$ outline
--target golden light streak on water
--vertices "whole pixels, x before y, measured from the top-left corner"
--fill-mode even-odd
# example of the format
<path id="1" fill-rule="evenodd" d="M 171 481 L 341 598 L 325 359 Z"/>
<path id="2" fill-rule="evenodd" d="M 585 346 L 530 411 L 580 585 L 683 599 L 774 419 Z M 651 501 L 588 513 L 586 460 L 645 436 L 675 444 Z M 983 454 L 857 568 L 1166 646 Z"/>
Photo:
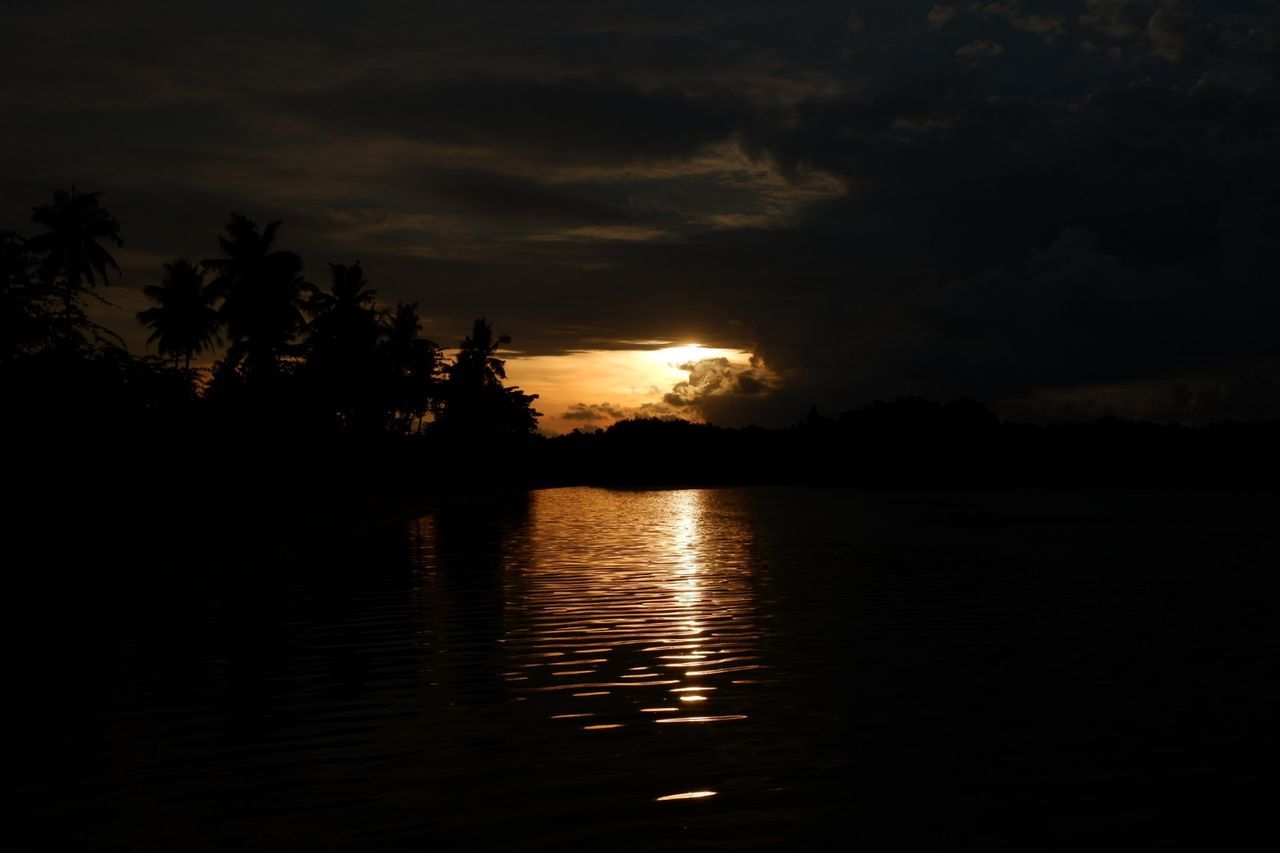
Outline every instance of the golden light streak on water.
<path id="1" fill-rule="evenodd" d="M 562 719 L 576 712 L 575 704 L 586 701 L 614 726 L 683 722 L 727 723 L 747 719 L 750 693 L 717 676 L 762 667 L 757 650 L 761 634 L 754 611 L 750 529 L 739 519 L 717 512 L 708 492 L 698 490 L 628 493 L 589 489 L 539 491 L 535 495 L 527 539 L 514 545 L 524 559 L 505 579 L 502 651 L 509 663 L 529 679 L 510 688 L 518 694 L 535 698 L 548 717 Z M 696 704 L 706 712 L 695 717 L 673 716 L 672 699 L 684 706 Z M 611 519 L 608 539 L 599 536 L 600 519 Z M 524 668 L 530 660 L 555 662 L 551 666 Z M 593 675 L 593 679 L 562 682 L 565 676 Z M 603 723 L 583 728 L 601 731 Z"/>
<path id="2" fill-rule="evenodd" d="M 716 715 L 669 718 L 663 718 L 653 721 L 660 724 L 667 723 L 702 723 L 728 721 L 748 719 L 746 715 L 738 715 Z"/>
<path id="3" fill-rule="evenodd" d="M 699 799 L 716 796 L 718 792 L 707 790 L 699 790 L 679 793 L 658 797 L 656 801 L 661 802 L 694 799 Z"/>

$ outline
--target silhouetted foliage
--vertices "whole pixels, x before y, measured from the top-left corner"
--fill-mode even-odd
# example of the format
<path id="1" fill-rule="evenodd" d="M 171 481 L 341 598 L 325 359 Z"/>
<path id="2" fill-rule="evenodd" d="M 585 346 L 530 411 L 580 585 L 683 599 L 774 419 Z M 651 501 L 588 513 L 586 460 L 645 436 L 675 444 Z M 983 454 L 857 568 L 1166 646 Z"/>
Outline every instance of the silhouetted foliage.
<path id="1" fill-rule="evenodd" d="M 380 310 L 360 264 L 329 264 L 330 285 L 324 290 L 307 282 L 299 255 L 276 247 L 279 221 L 260 228 L 244 215 L 232 214 L 218 242 L 220 255 L 197 264 L 180 258 L 164 265 L 163 279 L 142 289 L 153 305 L 136 314 L 160 355 L 134 358 L 114 335 L 90 322 L 83 300 L 120 269 L 104 245 L 121 245 L 118 225 L 96 194 L 71 190 L 36 211 L 35 219 L 49 230 L 30 242 L 11 232 L 0 233 L 0 375 L 23 447 L 61 450 L 47 455 L 46 483 L 67 482 L 90 455 L 104 481 L 130 482 L 144 469 L 149 477 L 175 481 L 202 467 L 201 482 L 245 496 L 260 491 L 344 482 L 425 483 L 428 469 L 440 482 L 459 477 L 525 478 L 538 422 L 532 395 L 507 386 L 499 349 L 510 341 L 480 319 L 448 365 L 436 344 L 424 338 L 417 302 Z M 195 363 L 202 354 L 215 361 L 211 369 Z"/>
<path id="2" fill-rule="evenodd" d="M 359 262 L 353 265 L 330 264 L 332 283 L 329 293 L 312 291 L 306 310 L 312 315 L 307 341 L 304 374 L 310 394 L 326 414 L 335 418 L 340 425 L 362 431 L 372 431 L 385 428 L 388 417 L 391 373 L 380 344 L 387 331 L 375 309 L 376 292 L 367 288 Z"/>
<path id="3" fill-rule="evenodd" d="M 83 300 L 86 295 L 98 296 L 94 291 L 99 284 L 108 285 L 108 269 L 120 275 L 120 267 L 103 243 L 123 246 L 116 219 L 99 204 L 101 192 L 80 193 L 73 186 L 70 191 L 55 191 L 52 204 L 34 207 L 32 221 L 49 229 L 29 240 L 28 249 L 39 257 L 39 274 L 41 281 L 62 303 L 61 328 L 62 344 L 68 348 L 76 348 L 85 344 L 79 332 L 89 330 L 97 341 L 102 329 L 88 322 L 83 309 Z"/>
<path id="4" fill-rule="evenodd" d="M 544 443 L 533 474 L 536 481 L 548 485 L 580 484 L 669 486 L 678 485 L 790 484 L 899 488 L 934 487 L 1105 487 L 1273 486 L 1280 482 L 1280 462 L 1268 448 L 1280 437 L 1280 422 L 1222 423 L 1201 427 L 1144 423 L 1105 418 L 1095 422 L 1044 426 L 1003 422 L 985 406 L 965 398 L 947 404 L 907 397 L 893 402 L 878 401 L 830 419 L 814 410 L 789 430 L 726 429 L 710 425 L 658 419 L 623 420 L 607 428 L 550 438 Z"/>
<path id="5" fill-rule="evenodd" d="M 48 291 L 41 287 L 35 275 L 35 260 L 25 241 L 14 232 L 0 232 L 0 362 L 14 359 L 37 348 L 48 340 L 52 332 L 49 323 Z"/>
<path id="6" fill-rule="evenodd" d="M 388 319 L 384 347 L 389 361 L 391 380 L 390 394 L 392 423 L 397 431 L 403 433 L 415 433 L 421 430 L 424 418 L 437 407 L 437 389 L 441 380 L 442 367 L 439 348 L 432 342 L 420 336 L 422 326 L 416 303 L 399 303 Z"/>
<path id="7" fill-rule="evenodd" d="M 526 435 L 536 430 L 538 414 L 531 406 L 537 394 L 525 394 L 519 388 L 503 386 L 502 381 L 506 378 L 505 361 L 497 356 L 501 348 L 511 342 L 508 335 L 495 336 L 489 322 L 483 317 L 475 321 L 471 334 L 461 342 L 453 364 L 447 368 L 447 378 L 443 391 L 443 405 L 436 421 L 437 429 L 445 433 L 474 435 L 487 433 L 515 435 Z"/>
<path id="8" fill-rule="evenodd" d="M 254 222 L 239 214 L 232 214 L 224 235 L 218 240 L 223 257 L 203 261 L 203 265 L 216 275 L 210 284 L 216 297 L 222 298 L 221 315 L 226 326 L 229 346 L 216 373 L 221 388 L 234 387 L 238 381 L 251 388 L 274 385 L 284 371 L 283 361 L 297 353 L 297 339 L 305 324 L 304 312 L 312 289 L 302 277 L 302 260 L 296 253 L 272 249 L 281 222 L 271 222 L 260 232 Z"/>
<path id="9" fill-rule="evenodd" d="M 186 259 L 178 259 L 165 265 L 166 275 L 160 285 L 149 285 L 143 288 L 144 294 L 158 305 L 138 313 L 137 318 L 145 326 L 153 330 L 148 343 L 156 342 L 160 354 L 172 356 L 175 369 L 181 357 L 184 361 L 184 367 L 189 369 L 192 357 L 209 349 L 216 343 L 220 343 L 218 332 L 221 321 L 218 311 L 213 307 L 217 297 L 214 289 L 205 285 L 203 272 Z"/>

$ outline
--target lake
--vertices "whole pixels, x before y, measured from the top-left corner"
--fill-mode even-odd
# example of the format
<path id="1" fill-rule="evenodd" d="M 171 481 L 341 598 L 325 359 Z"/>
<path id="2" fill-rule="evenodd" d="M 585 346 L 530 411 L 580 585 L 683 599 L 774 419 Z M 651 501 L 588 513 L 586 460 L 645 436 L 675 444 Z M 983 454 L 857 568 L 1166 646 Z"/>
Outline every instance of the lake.
<path id="1" fill-rule="evenodd" d="M 1248 493 L 1098 492 L 875 493 L 801 488 L 635 491 L 572 488 L 463 500 L 285 571 L 243 571 L 99 631 L 17 690 L 4 755 L 5 836 L 22 848 L 195 849 L 777 849 L 835 836 L 853 845 L 1073 849 L 1107 840 L 1149 847 L 1245 843 L 1270 808 L 1261 785 L 1273 773 L 1258 751 L 1273 714 L 1263 699 L 1275 656 L 1275 497 Z"/>

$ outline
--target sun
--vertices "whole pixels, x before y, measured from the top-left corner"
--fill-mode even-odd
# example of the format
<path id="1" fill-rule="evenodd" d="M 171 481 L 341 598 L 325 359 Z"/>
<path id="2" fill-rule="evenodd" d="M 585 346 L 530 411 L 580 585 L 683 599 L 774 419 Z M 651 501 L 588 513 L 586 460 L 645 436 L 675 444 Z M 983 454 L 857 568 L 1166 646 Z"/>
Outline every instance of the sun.
<path id="1" fill-rule="evenodd" d="M 732 361 L 741 361 L 747 359 L 749 355 L 738 350 L 710 347 L 697 343 L 690 343 L 655 349 L 645 352 L 651 362 L 678 370 L 683 365 L 707 359 L 726 358 Z"/>
<path id="2" fill-rule="evenodd" d="M 687 344 L 663 348 L 655 351 L 656 355 L 660 356 L 664 362 L 678 366 L 682 364 L 694 362 L 710 357 L 714 357 L 707 348 L 698 343 Z"/>

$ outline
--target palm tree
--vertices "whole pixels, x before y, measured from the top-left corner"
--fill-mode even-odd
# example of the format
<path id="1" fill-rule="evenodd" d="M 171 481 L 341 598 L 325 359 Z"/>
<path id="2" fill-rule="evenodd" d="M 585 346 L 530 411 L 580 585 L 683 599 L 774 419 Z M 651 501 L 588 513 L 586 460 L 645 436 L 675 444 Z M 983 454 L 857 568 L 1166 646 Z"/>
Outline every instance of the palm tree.
<path id="1" fill-rule="evenodd" d="M 330 264 L 332 283 L 330 292 L 313 291 L 306 307 L 313 316 L 311 327 L 313 346 L 338 351 L 345 356 L 353 355 L 352 350 L 371 351 L 377 338 L 382 332 L 374 306 L 376 291 L 368 289 L 359 261 L 352 265 Z"/>
<path id="2" fill-rule="evenodd" d="M 255 223 L 241 215 L 233 213 L 227 227 L 227 235 L 218 238 L 223 257 L 203 261 L 203 266 L 216 275 L 209 286 L 214 297 L 223 299 L 220 314 L 226 325 L 230 344 L 223 366 L 242 373 L 247 382 L 267 381 L 279 374 L 281 358 L 291 352 L 293 342 L 304 325 L 303 310 L 313 289 L 302 277 L 302 260 L 296 253 L 272 250 L 274 240 L 281 222 L 270 222 L 260 233 Z"/>
<path id="3" fill-rule="evenodd" d="M 100 281 L 104 286 L 108 284 L 108 268 L 120 274 L 120 267 L 102 243 L 112 243 L 117 247 L 123 246 L 118 223 L 110 213 L 99 205 L 100 192 L 79 193 L 73 185 L 70 191 L 55 191 L 52 204 L 33 208 L 32 222 L 45 226 L 48 231 L 31 239 L 29 245 L 31 251 L 40 256 L 39 273 L 44 285 L 59 292 L 63 308 L 64 343 L 71 343 L 82 294 L 91 293 Z"/>
<path id="4" fill-rule="evenodd" d="M 450 376 L 461 384 L 475 386 L 500 386 L 502 380 L 506 380 L 505 361 L 497 357 L 497 352 L 512 341 L 508 334 L 495 337 L 491 325 L 485 318 L 481 317 L 474 322 L 472 333 L 462 341 L 454 363 L 450 369 Z"/>
<path id="5" fill-rule="evenodd" d="M 399 303 L 387 319 L 385 346 L 394 378 L 392 422 L 403 432 L 415 432 L 421 429 L 423 419 L 435 403 L 436 385 L 440 368 L 439 348 L 435 343 L 420 336 L 422 325 L 418 312 L 418 303 Z"/>
<path id="6" fill-rule="evenodd" d="M 316 313 L 326 313 L 330 311 L 350 312 L 372 309 L 376 295 L 376 291 L 368 289 L 360 262 L 356 261 L 352 266 L 329 263 L 332 278 L 331 293 L 317 292 L 312 299 Z"/>
<path id="7" fill-rule="evenodd" d="M 448 380 L 444 389 L 444 403 L 436 420 L 437 428 L 455 434 L 475 436 L 502 434 L 526 434 L 536 429 L 538 413 L 531 406 L 537 395 L 524 394 L 519 388 L 504 387 L 503 382 L 506 378 L 505 361 L 496 356 L 500 348 L 509 344 L 511 339 L 506 335 L 495 336 L 491 326 L 485 318 L 475 320 L 471 334 L 462 341 L 457 355 L 448 369 Z"/>
<path id="8" fill-rule="evenodd" d="M 397 303 L 396 309 L 390 315 L 388 319 L 388 344 L 400 350 L 407 350 L 416 341 L 420 341 L 419 335 L 422 329 L 422 323 L 418 311 L 418 302 L 411 303 Z"/>
<path id="9" fill-rule="evenodd" d="M 147 285 L 142 292 L 158 306 L 138 312 L 137 318 L 145 326 L 153 330 L 146 343 L 157 342 L 160 354 L 172 354 L 175 369 L 181 356 L 185 358 L 184 368 L 189 370 L 192 357 L 220 341 L 218 331 L 221 322 L 218 311 L 212 306 L 216 298 L 214 288 L 205 286 L 203 271 L 186 259 L 178 259 L 165 265 L 166 275 L 161 285 Z"/>
<path id="10" fill-rule="evenodd" d="M 312 398 L 346 426 L 367 429 L 384 427 L 390 415 L 393 379 L 378 344 L 385 331 L 375 307 L 375 291 L 368 289 L 359 261 L 352 265 L 329 264 L 333 282 L 329 293 L 314 291 L 306 307 L 314 318 L 310 326 L 305 376 Z"/>

